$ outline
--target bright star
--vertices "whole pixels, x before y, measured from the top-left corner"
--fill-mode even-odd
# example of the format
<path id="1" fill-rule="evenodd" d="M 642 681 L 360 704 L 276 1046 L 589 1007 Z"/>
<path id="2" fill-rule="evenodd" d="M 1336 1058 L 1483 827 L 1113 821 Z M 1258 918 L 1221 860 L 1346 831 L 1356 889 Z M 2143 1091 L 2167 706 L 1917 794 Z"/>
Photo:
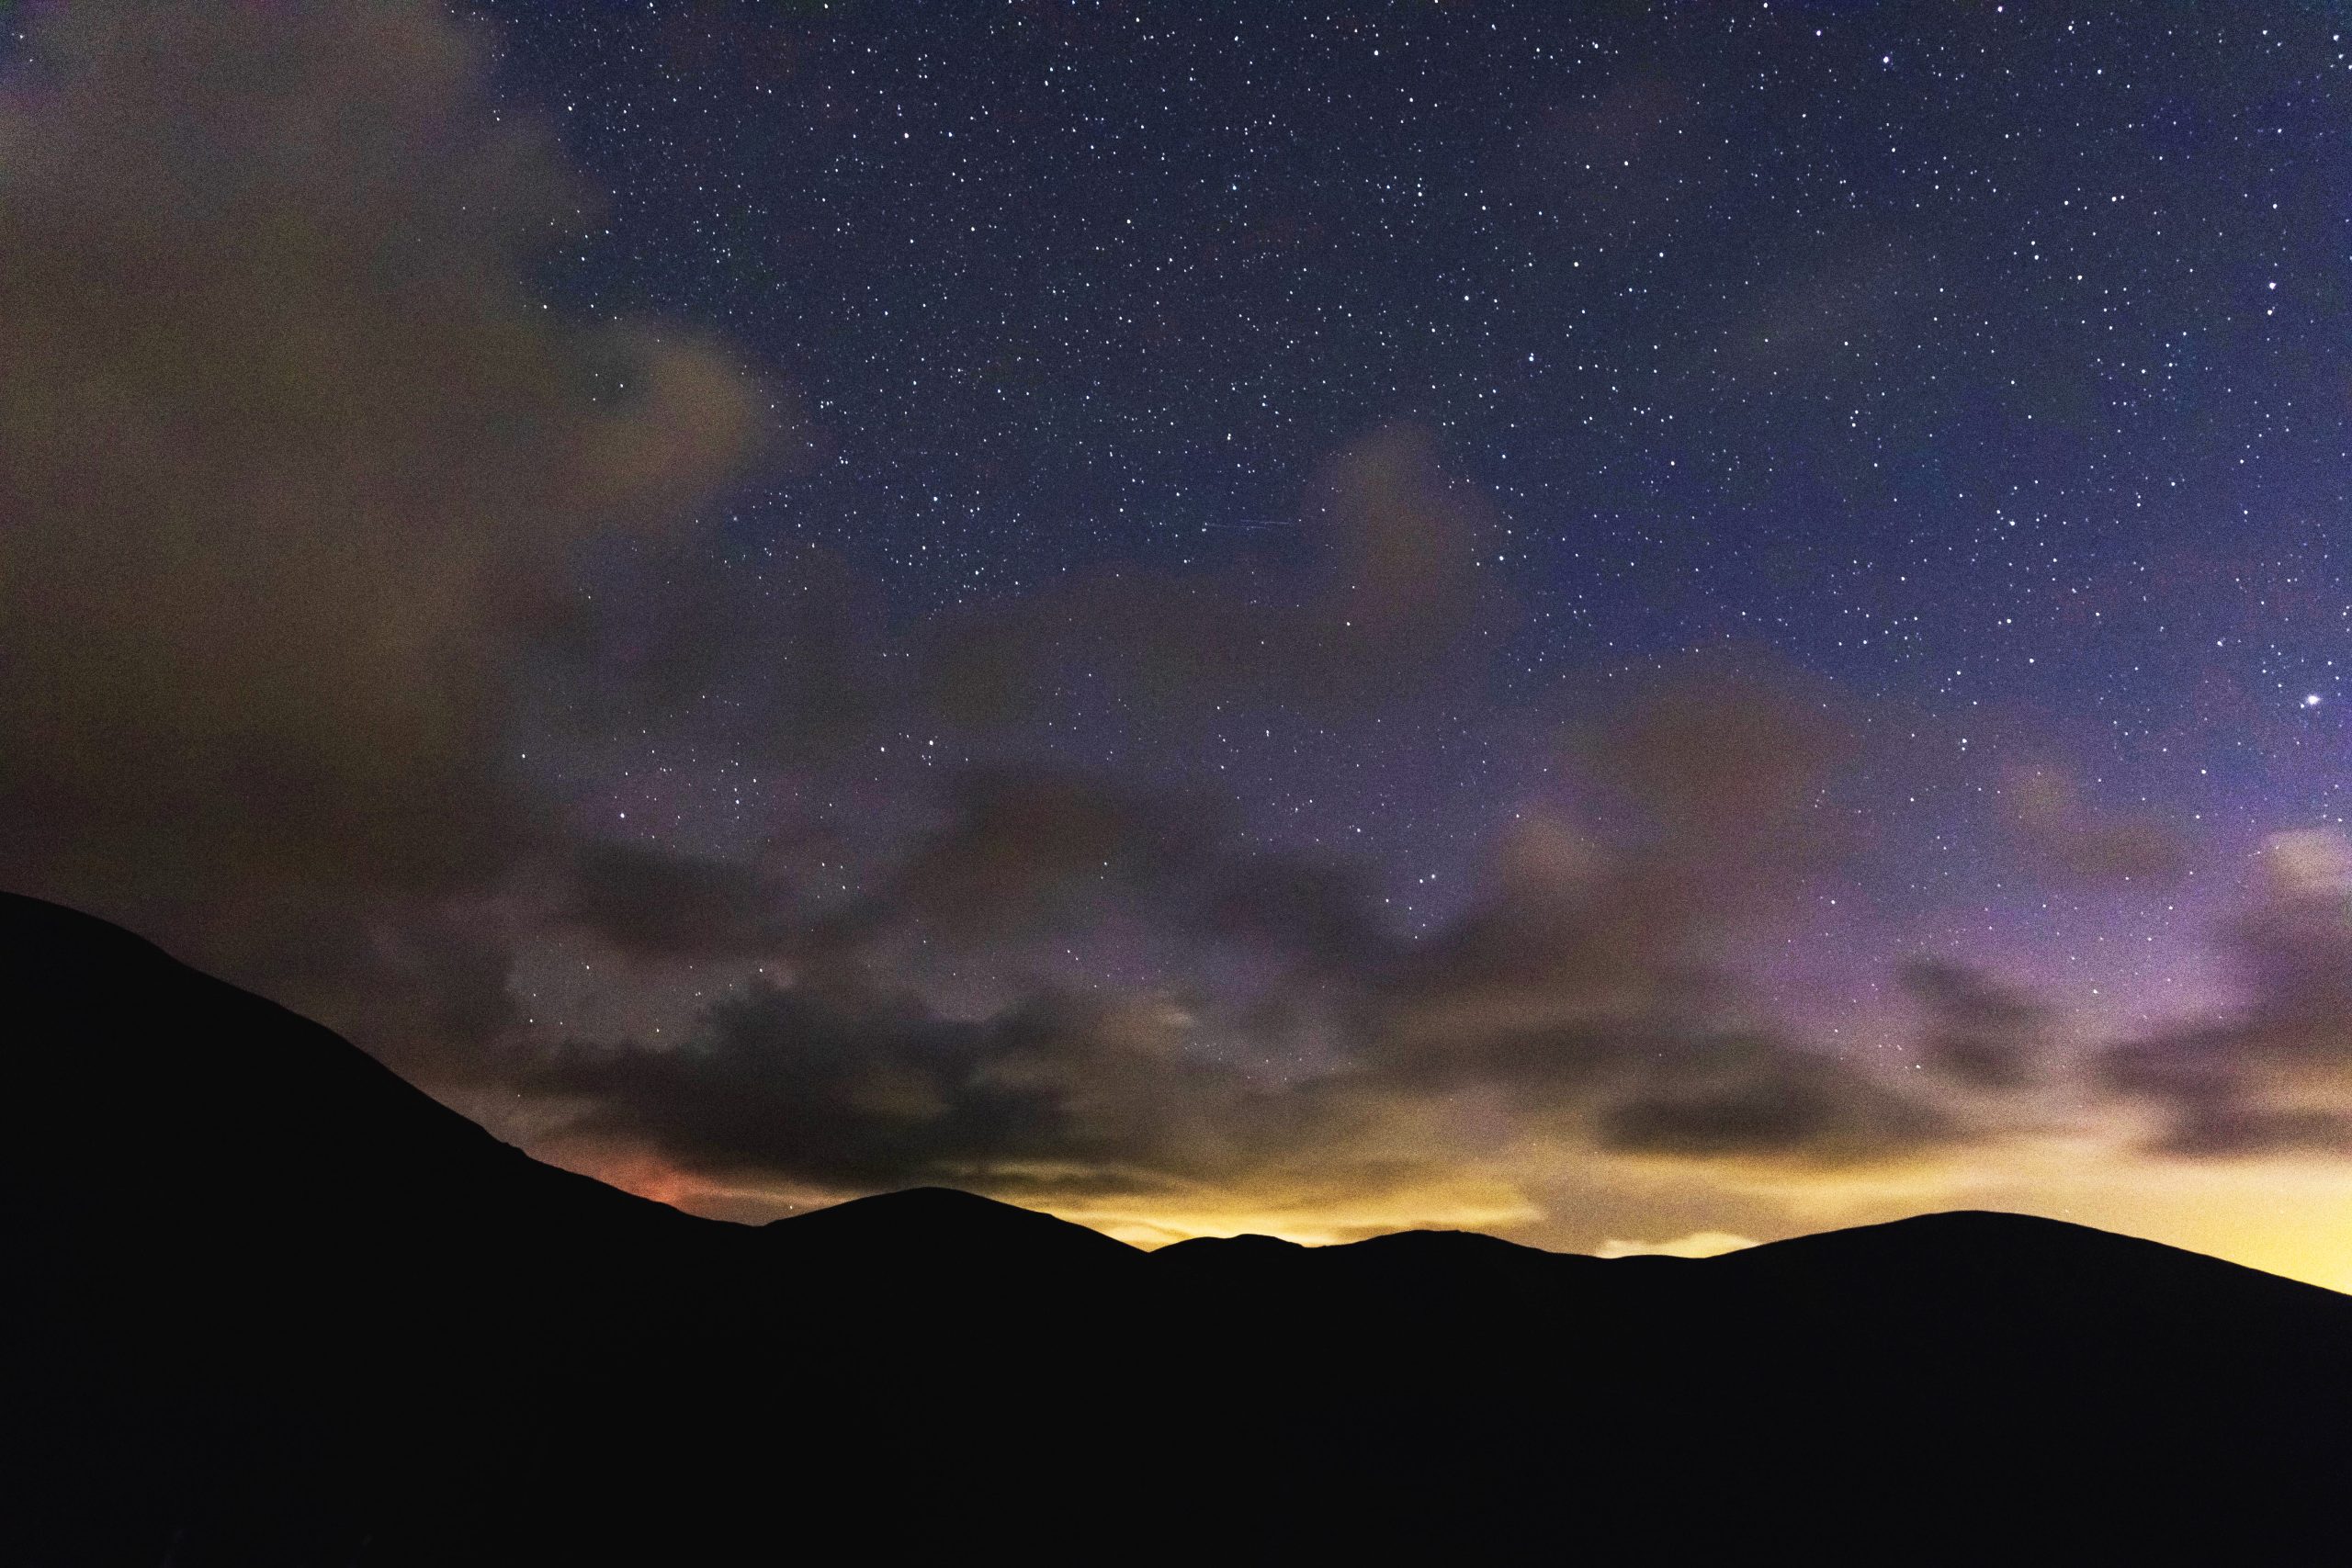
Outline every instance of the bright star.
<path id="1" fill-rule="evenodd" d="M 2322 699 L 2321 695 L 2317 694 L 2307 694 L 2302 700 L 2302 705 L 2307 708 L 2316 707 L 2321 705 Z"/>

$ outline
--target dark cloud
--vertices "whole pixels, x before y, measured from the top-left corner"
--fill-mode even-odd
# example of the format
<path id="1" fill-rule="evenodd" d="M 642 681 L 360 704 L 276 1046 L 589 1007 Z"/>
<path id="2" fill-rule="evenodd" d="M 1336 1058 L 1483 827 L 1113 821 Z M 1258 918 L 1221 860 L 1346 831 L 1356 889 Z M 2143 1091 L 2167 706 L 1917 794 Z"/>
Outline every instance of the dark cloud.
<path id="1" fill-rule="evenodd" d="M 1475 1101 L 1503 1118 L 1494 1136 L 1668 1157 L 1824 1165 L 1902 1157 L 1966 1135 L 1924 1088 L 1751 1022 L 1758 1008 L 1723 960 L 1728 942 L 1833 856 L 1833 839 L 1809 828 L 1814 805 L 1851 741 L 1808 688 L 1704 668 L 1686 685 L 1663 684 L 1577 737 L 1572 749 L 1613 798 L 1614 832 L 1587 836 L 1548 817 L 1525 820 L 1500 843 L 1483 892 L 1446 928 L 1415 940 L 1395 928 L 1364 867 L 1340 856 L 1258 852 L 1214 813 L 1097 776 L 1000 772 L 971 778 L 873 894 L 816 926 L 798 945 L 800 980 L 714 1008 L 687 1047 L 568 1046 L 534 1069 L 533 1089 L 582 1106 L 569 1137 L 643 1142 L 690 1169 L 737 1179 L 759 1173 L 850 1187 L 948 1179 L 989 1190 L 1049 1181 L 1067 1196 L 1206 1180 L 1242 1185 L 1304 1164 L 1374 1181 L 1440 1170 L 1462 1150 L 1399 1131 Z M 1059 919 L 1078 931 L 1125 923 L 1171 942 L 1188 976 L 1231 952 L 1254 961 L 1248 979 L 1200 998 L 1140 985 L 1080 999 L 1048 985 L 967 1022 L 882 985 L 922 937 L 946 939 L 1005 969 L 1023 941 Z"/>
<path id="2" fill-rule="evenodd" d="M 507 779 L 505 671 L 560 596 L 572 553 L 600 534 L 665 530 L 744 457 L 764 415 L 761 400 L 711 348 L 656 329 L 576 325 L 548 310 L 526 282 L 536 254 L 578 223 L 583 197 L 534 122 L 493 102 L 482 41 L 424 1 L 204 6 L 126 2 L 37 8 L 28 48 L 0 99 L 0 881 L 128 918 L 184 953 L 383 1040 L 382 1020 L 349 1012 L 392 953 L 480 934 L 452 906 L 491 889 L 542 830 Z"/>
<path id="3" fill-rule="evenodd" d="M 781 948 L 787 931 L 788 892 L 742 863 L 679 854 L 639 844 L 596 840 L 574 847 L 566 869 L 560 918 L 627 954 L 651 959 L 673 957 L 715 958 L 764 954 Z"/>
<path id="4" fill-rule="evenodd" d="M 856 572 L 836 553 L 818 547 L 763 547 L 760 570 L 746 570 L 706 538 L 649 541 L 630 535 L 598 552 L 589 573 L 600 591 L 566 604 L 525 673 L 536 720 L 548 731 L 593 748 L 619 730 L 661 731 L 724 713 L 727 744 L 744 761 L 773 769 L 817 769 L 871 753 L 874 743 L 928 717 L 922 675 L 892 636 L 877 582 Z"/>
<path id="5" fill-rule="evenodd" d="M 1804 681 L 1774 679 L 1761 660 L 1738 671 L 1703 660 L 1623 701 L 1615 714 L 1573 733 L 1566 766 L 1594 785 L 1596 807 L 1589 822 L 1542 812 L 1526 814 L 1500 841 L 1483 892 L 1448 929 L 1415 944 L 1384 983 L 1399 1022 L 1387 1052 L 1438 1039 L 1458 1055 L 1490 1020 L 1514 1036 L 1566 1020 L 1581 1029 L 1592 1019 L 1642 1019 L 1676 1032 L 1725 1008 L 1724 965 L 1727 947 L 1838 861 L 1841 847 L 1816 807 L 1852 744 L 1852 736 Z"/>
<path id="6" fill-rule="evenodd" d="M 1126 921 L 1188 951 L 1222 947 L 1246 951 L 1279 967 L 1359 982 L 1392 959 L 1402 940 L 1383 915 L 1376 878 L 1363 861 L 1328 852 L 1259 849 L 1240 833 L 1230 811 L 1193 794 L 1105 773 L 1034 765 L 976 768 L 943 784 L 930 822 L 907 836 L 891 865 L 872 878 L 870 890 L 831 906 L 808 923 L 794 950 L 803 963 L 824 964 L 879 957 L 910 942 L 1002 955 L 1033 940 L 1078 938 L 1109 922 Z"/>
<path id="7" fill-rule="evenodd" d="M 780 946 L 795 982 L 770 994 L 760 1028 L 714 1012 L 685 1050 L 606 1043 L 533 1079 L 582 1107 L 571 1137 L 649 1143 L 707 1173 L 841 1182 L 1030 1183 L 1047 1168 L 1070 1194 L 1147 1180 L 1239 1182 L 1300 1159 L 1383 1180 L 1451 1156 L 1396 1129 L 1476 1099 L 1537 1137 L 1686 1157 L 1839 1163 L 1899 1156 L 1959 1135 L 1925 1094 L 1767 1027 L 1728 955 L 1849 848 L 1827 795 L 1862 743 L 1851 705 L 1758 649 L 1684 659 L 1669 672 L 1551 722 L 1566 797 L 1519 813 L 1466 908 L 1421 938 L 1400 930 L 1370 863 L 1336 852 L 1262 850 L 1226 809 L 1156 783 L 1143 765 L 1103 773 L 1029 762 L 964 769 L 921 795 L 851 892 L 806 912 Z M 870 734 L 933 733 L 933 723 L 1010 736 L 1076 705 L 1148 715 L 1163 738 L 1252 705 L 1386 714 L 1445 685 L 1476 702 L 1492 658 L 1483 639 L 1511 615 L 1477 565 L 1487 508 L 1445 474 L 1425 433 L 1392 426 L 1350 446 L 1329 465 L 1302 510 L 1306 556 L 1228 573 L 1108 573 L 960 611 L 894 647 L 843 623 L 807 646 L 748 615 L 695 616 L 689 641 L 750 630 L 751 643 L 686 660 L 692 670 L 823 668 L 853 694 L 790 689 L 760 722 Z M 909 1099 L 812 1068 L 863 1026 Z M 1117 1006 L 1076 1010 L 1065 992 L 1070 951 L 1110 942 Z M 975 1019 L 948 1022 L 924 981 L 943 972 L 989 976 Z M 1148 1057 L 1091 1037 L 1145 1016 L 1157 1020 Z M 725 1149 L 696 1135 L 694 1107 L 708 1105 Z M 1000 1056 L 1026 1064 L 1025 1092 L 1008 1092 Z M 1127 1106 L 1113 1124 L 1069 1107 Z M 889 994 L 889 1010 L 840 1001 Z"/>
<path id="8" fill-rule="evenodd" d="M 1341 713 L 1393 704 L 1450 682 L 1474 682 L 1513 609 L 1479 558 L 1496 522 L 1483 497 L 1444 471 L 1430 434 L 1401 423 L 1377 430 L 1340 451 L 1309 486 L 1296 523 L 1308 557 L 1284 565 L 1261 560 L 1227 573 L 1099 572 L 950 615 L 925 634 L 927 695 L 948 719 L 990 727 L 1068 705 L 1073 687 L 1144 703 L 1162 723 L 1231 705 Z"/>
<path id="9" fill-rule="evenodd" d="M 1294 507 L 1263 525 L 1264 548 L 1222 568 L 1110 566 L 967 602 L 910 624 L 888 614 L 878 585 L 828 549 L 799 544 L 764 549 L 756 572 L 712 549 L 632 541 L 599 558 L 604 591 L 593 605 L 570 605 L 533 676 L 548 722 L 595 739 L 617 722 L 697 732 L 722 713 L 729 751 L 773 767 L 813 771 L 854 765 L 909 733 L 980 746 L 1034 743 L 1042 728 L 1082 719 L 1162 756 L 1182 754 L 1243 711 L 1347 722 L 1422 703 L 1489 705 L 1497 643 L 1516 622 L 1517 609 L 1484 561 L 1500 525 L 1487 500 L 1446 469 L 1433 435 L 1415 424 L 1374 427 L 1301 478 Z"/>
<path id="10" fill-rule="evenodd" d="M 1206 824 L 1181 799 L 1118 779 L 1062 770 L 996 769 L 966 773 L 945 791 L 944 821 L 918 836 L 880 894 L 852 918 L 873 925 L 913 921 L 954 937 L 999 936 L 1035 929 L 1107 895 L 1157 895 L 1200 853 Z"/>
<path id="11" fill-rule="evenodd" d="M 2103 1066 L 2107 1087 L 2156 1112 L 2159 1121 L 2145 1141 L 2152 1152 L 2188 1158 L 2231 1159 L 2298 1152 L 2352 1153 L 2352 1055 L 2338 1048 L 2332 1060 L 2310 1053 L 2308 1038 L 2283 1039 L 2256 1013 L 2236 1021 L 2202 1023 L 2132 1042 L 2114 1051 Z"/>
<path id="12" fill-rule="evenodd" d="M 2189 1156 L 2231 1157 L 2298 1150 L 2337 1154 L 2352 1149 L 2352 845 L 2333 830 L 2310 829 L 2274 835 L 2267 848 L 2252 905 L 2232 929 L 2226 949 L 2242 996 L 2235 1010 L 2131 1041 L 2109 1053 L 2102 1066 L 2108 1085 L 2156 1111 L 2162 1120 L 2153 1144 L 2162 1152 Z"/>
<path id="13" fill-rule="evenodd" d="M 1306 977 L 1355 978 L 1385 969 L 1400 949 L 1401 938 L 1382 914 L 1376 881 L 1367 865 L 1329 851 L 1289 851 L 1249 853 L 1227 861 L 1194 904 L 1195 929 L 1216 941 L 1245 945 L 1297 966 Z"/>
<path id="14" fill-rule="evenodd" d="M 566 1136 L 648 1145 L 684 1170 L 724 1177 L 784 1176 L 849 1189 L 892 1187 L 933 1179 L 998 1190 L 1061 1178 L 1093 1190 L 1121 1190 L 1198 1172 L 1239 1132 L 1247 1093 L 1231 1071 L 1196 1061 L 1182 1049 L 1185 1020 L 1166 1004 L 1041 994 L 983 1021 L 944 1019 L 911 996 L 837 985 L 784 988 L 760 983 L 710 1009 L 693 1041 L 672 1050 L 571 1044 L 532 1067 L 525 1082 L 537 1092 L 586 1102 Z"/>
<path id="15" fill-rule="evenodd" d="M 2029 857 L 2043 874 L 2057 879 L 2105 884 L 2143 884 L 2160 887 L 2179 880 L 2188 870 L 2188 849 L 2180 832 L 2152 817 L 2104 813 L 2083 801 L 2079 787 L 2068 775 L 2049 767 L 2013 770 L 2004 792 L 2013 829 Z"/>
<path id="16" fill-rule="evenodd" d="M 1855 1163 L 1912 1154 L 1957 1139 L 1960 1131 L 1952 1118 L 1915 1091 L 1907 1092 L 1820 1052 L 1759 1035 L 1731 1035 L 1704 1040 L 1668 1070 L 1650 1069 L 1634 1089 L 1603 1107 L 1597 1121 L 1603 1145 L 1632 1153 L 1705 1157 L 1797 1159 L 1823 1165 Z"/>
<path id="17" fill-rule="evenodd" d="M 2030 996 L 1976 967 L 1934 958 L 1915 958 L 1899 967 L 1899 979 L 1922 1017 L 1916 1044 L 1922 1062 L 1963 1083 L 1985 1089 L 2016 1089 L 2031 1082 L 2046 1059 L 2049 1044 L 2046 1010 Z"/>
<path id="18" fill-rule="evenodd" d="M 2172 1118 L 2162 1135 L 2152 1146 L 2154 1152 L 2186 1158 L 2224 1159 L 2313 1153 L 2334 1156 L 2352 1155 L 2352 1111 L 2262 1104 L 2239 1093 L 2208 1099 L 2187 1098 L 2175 1100 Z"/>

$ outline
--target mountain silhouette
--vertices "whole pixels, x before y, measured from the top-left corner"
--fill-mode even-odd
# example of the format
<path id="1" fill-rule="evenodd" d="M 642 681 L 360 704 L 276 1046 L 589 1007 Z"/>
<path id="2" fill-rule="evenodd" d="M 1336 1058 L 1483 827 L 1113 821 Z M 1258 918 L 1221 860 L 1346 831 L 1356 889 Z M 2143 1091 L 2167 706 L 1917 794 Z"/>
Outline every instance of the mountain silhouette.
<path id="1" fill-rule="evenodd" d="M 1051 1216 L 939 1188 L 882 1195 L 754 1228 L 695 1218 L 527 1159 L 311 1022 L 181 964 L 126 931 L 50 904 L 0 896 L 0 983 L 9 1039 L 0 1129 L 0 1562 L 9 1564 L 681 1563 L 996 1555 L 1053 1561 L 1335 1558 L 1928 1561 L 2306 1560 L 2338 1552 L 2352 1458 L 2352 1298 L 2147 1242 L 2025 1215 L 1947 1213 L 1775 1243 L 1710 1260 L 1582 1258 L 1463 1233 L 1411 1232 L 1319 1248 L 1262 1237 L 1187 1241 L 1149 1255 Z"/>
<path id="2" fill-rule="evenodd" d="M 1140 1269 L 1145 1255 L 1100 1233 L 1048 1215 L 949 1189 L 928 1187 L 862 1198 L 770 1224 L 765 1230 L 811 1260 L 831 1249 L 846 1259 L 882 1247 L 923 1257 L 927 1265 L 943 1270 L 1094 1268 L 1109 1270 Z"/>

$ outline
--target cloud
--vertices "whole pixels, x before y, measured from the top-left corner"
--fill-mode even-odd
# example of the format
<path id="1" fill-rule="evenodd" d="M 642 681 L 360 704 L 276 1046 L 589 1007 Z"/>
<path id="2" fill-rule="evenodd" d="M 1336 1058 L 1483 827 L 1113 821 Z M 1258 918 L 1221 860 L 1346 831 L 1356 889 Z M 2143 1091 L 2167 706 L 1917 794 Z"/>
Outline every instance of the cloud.
<path id="1" fill-rule="evenodd" d="M 1125 740 L 1133 755 L 1181 756 L 1245 711 L 1341 723 L 1394 716 L 1416 702 L 1454 713 L 1490 705 L 1495 649 L 1518 620 L 1517 607 L 1486 561 L 1501 524 L 1489 502 L 1447 468 L 1434 434 L 1414 423 L 1385 423 L 1358 434 L 1300 477 L 1292 506 L 1264 527 L 1264 547 L 1217 567 L 1107 565 L 1001 594 L 979 595 L 909 625 L 889 607 L 881 585 L 830 549 L 794 542 L 765 550 L 755 572 L 700 543 L 636 542 L 599 558 L 605 591 L 593 607 L 571 605 L 548 649 L 542 711 L 574 716 L 592 740 L 621 722 L 660 732 L 706 730 L 721 714 L 729 751 L 771 768 L 812 771 L 858 765 L 908 733 L 1018 754 L 1051 728 L 1083 720 Z"/>
<path id="2" fill-rule="evenodd" d="M 2163 886 L 2178 880 L 2188 870 L 2189 854 L 2180 834 L 2153 817 L 2107 814 L 2086 804 L 2075 781 L 2052 768 L 2036 767 L 2012 770 L 2003 793 L 2012 826 L 2021 846 L 2042 872 L 2055 879 L 2106 884 L 2139 883 Z"/>
<path id="3" fill-rule="evenodd" d="M 775 953 L 786 941 L 788 892 L 745 864 L 666 852 L 642 844 L 589 840 L 574 846 L 566 868 L 559 919 L 581 929 L 624 953 L 645 959 L 738 957 Z"/>
<path id="4" fill-rule="evenodd" d="M 547 309 L 528 282 L 535 257 L 578 225 L 584 195 L 536 123 L 494 101 L 482 40 L 421 0 L 273 6 L 96 4 L 35 9 L 29 44 L 0 97 L 0 881 L 126 917 L 189 955 L 380 1036 L 354 1011 L 395 950 L 483 934 L 451 907 L 494 886 L 544 829 L 505 773 L 506 672 L 561 593 L 582 543 L 613 532 L 660 535 L 739 468 L 759 437 L 765 404 L 715 347 L 649 326 L 582 325 Z M 322 941 L 301 929 L 322 909 L 334 912 Z"/>
<path id="5" fill-rule="evenodd" d="M 1630 1153 L 1705 1158 L 1792 1158 L 1816 1165 L 1860 1163 L 1911 1154 L 1956 1139 L 1953 1118 L 1919 1095 L 1831 1056 L 1763 1035 L 1712 1039 L 1684 1055 L 1670 1072 L 1646 1074 L 1628 1094 L 1603 1106 L 1598 1122 L 1602 1146 Z"/>
<path id="6" fill-rule="evenodd" d="M 566 1044 L 528 1069 L 526 1088 L 584 1105 L 564 1132 L 569 1140 L 649 1145 L 683 1169 L 701 1175 L 792 1177 L 850 1191 L 942 1180 L 1000 1190 L 1060 1181 L 1100 1193 L 1170 1181 L 1203 1170 L 1248 1120 L 1247 1091 L 1238 1077 L 1185 1053 L 1189 1019 L 1174 1005 L 1140 996 L 1108 999 L 1042 993 L 984 1021 L 947 1020 L 908 994 L 842 985 L 782 987 L 759 982 L 711 1008 L 692 1042 L 673 1049 Z"/>
<path id="7" fill-rule="evenodd" d="M 1307 558 L 1286 566 L 1260 560 L 1223 573 L 1104 570 L 946 615 L 924 636 L 925 696 L 946 719 L 988 728 L 1067 704 L 1061 694 L 1075 682 L 1145 705 L 1161 723 L 1231 707 L 1283 707 L 1322 713 L 1363 712 L 1474 677 L 1514 608 L 1479 563 L 1497 522 L 1484 498 L 1443 469 L 1433 436 L 1417 425 L 1397 423 L 1375 430 L 1340 449 L 1306 487 L 1296 521 Z"/>
<path id="8" fill-rule="evenodd" d="M 2158 1111 L 2161 1122 L 2153 1145 L 2159 1152 L 2190 1157 L 2233 1157 L 2298 1151 L 2334 1154 L 2352 1152 L 2352 841 L 2332 829 L 2275 833 L 2264 846 L 2249 906 L 2232 930 L 2225 948 L 2242 993 L 2236 1010 L 2128 1042 L 2108 1054 L 2102 1070 L 2107 1085 Z"/>
<path id="9" fill-rule="evenodd" d="M 1899 980 L 1921 1015 L 1922 1025 L 1916 1041 L 1918 1055 L 1928 1065 L 1962 1082 L 1983 1089 L 2017 1089 L 2031 1083 L 2049 1053 L 2048 1014 L 2032 998 L 1978 968 L 1941 959 L 1914 958 L 1899 967 Z"/>
<path id="10" fill-rule="evenodd" d="M 1414 944 L 1379 981 L 1380 1021 L 1359 1070 L 1368 1078 L 1419 1092 L 1495 1094 L 1519 1112 L 1608 1150 L 1672 1157 L 1840 1162 L 1902 1156 L 1958 1137 L 1953 1121 L 1908 1087 L 1774 1025 L 1731 959 L 1744 940 L 1765 928 L 1846 852 L 1821 804 L 1860 742 L 1847 714 L 1820 689 L 1759 657 L 1736 664 L 1697 659 L 1625 699 L 1614 716 L 1577 732 L 1570 760 L 1597 787 L 1597 824 L 1589 829 L 1538 813 L 1503 839 L 1485 892 L 1451 927 Z"/>
<path id="11" fill-rule="evenodd" d="M 826 935 L 871 937 L 910 924 L 960 941 L 983 936 L 1001 940 L 1079 913 L 1099 895 L 1156 896 L 1201 855 L 1205 827 L 1188 802 L 1115 777 L 1051 768 L 997 768 L 969 771 L 946 786 L 941 821 L 917 835 L 879 890 L 831 921 Z"/>
<path id="12" fill-rule="evenodd" d="M 1339 856 L 1261 852 L 1215 813 L 1116 778 L 1036 771 L 981 773 L 950 792 L 951 807 L 865 896 L 820 918 L 789 943 L 797 976 L 714 1007 L 684 1048 L 624 1042 L 558 1047 L 526 1073 L 530 1091 L 576 1107 L 565 1136 L 588 1145 L 644 1142 L 694 1172 L 736 1183 L 766 1176 L 850 1189 L 933 1180 L 1098 1202 L 1108 1193 L 1329 1181 L 1380 1190 L 1453 1180 L 1479 1158 L 1550 1161 L 1597 1151 L 1665 1160 L 1826 1168 L 1910 1157 L 1964 1140 L 1969 1129 L 1929 1089 L 1777 1028 L 1725 958 L 1737 938 L 1835 856 L 1835 837 L 1810 828 L 1814 805 L 1851 740 L 1804 684 L 1705 669 L 1646 692 L 1570 742 L 1616 820 L 1587 830 L 1540 813 L 1500 840 L 1479 893 L 1443 928 L 1414 939 L 1389 919 L 1366 867 Z M 974 968 L 1018 977 L 1027 945 L 1112 929 L 1138 934 L 1133 959 L 1167 954 L 1175 982 L 1134 979 L 1083 992 L 1030 980 L 971 1017 L 951 1016 L 911 980 L 944 942 Z"/>
<path id="13" fill-rule="evenodd" d="M 534 716 L 551 734 L 592 750 L 618 733 L 665 734 L 725 714 L 725 743 L 746 765 L 770 771 L 809 770 L 872 755 L 876 742 L 931 719 L 908 649 L 884 630 L 892 623 L 878 582 L 855 572 L 838 553 L 814 545 L 763 545 L 761 570 L 748 570 L 699 535 L 651 538 L 628 534 L 596 553 L 588 573 L 598 592 L 566 604 L 524 673 Z"/>

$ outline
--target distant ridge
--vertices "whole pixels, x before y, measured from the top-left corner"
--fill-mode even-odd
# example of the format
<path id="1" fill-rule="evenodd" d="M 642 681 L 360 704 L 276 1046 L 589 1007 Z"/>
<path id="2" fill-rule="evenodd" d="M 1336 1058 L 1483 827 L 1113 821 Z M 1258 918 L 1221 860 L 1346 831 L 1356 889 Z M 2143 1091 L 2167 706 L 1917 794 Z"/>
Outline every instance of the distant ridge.
<path id="1" fill-rule="evenodd" d="M 2352 1299 L 2177 1249 L 2047 1219 L 1959 1212 L 1800 1238 L 1700 1261 L 1558 1256 L 1467 1233 L 1409 1232 L 1321 1248 L 1256 1236 L 1182 1242 L 1149 1255 L 1052 1217 L 936 1187 L 866 1198 L 757 1228 L 698 1220 L 533 1162 L 412 1089 L 321 1027 L 191 970 L 120 930 L 51 905 L 0 895 L 0 1015 L 11 1019 L 0 1122 L 0 1564 L 718 1563 L 757 1560 L 1018 1555 L 1029 1561 L 1600 1558 L 1605 1561 L 2322 1561 L 2340 1552 L 2352 1459 Z"/>

